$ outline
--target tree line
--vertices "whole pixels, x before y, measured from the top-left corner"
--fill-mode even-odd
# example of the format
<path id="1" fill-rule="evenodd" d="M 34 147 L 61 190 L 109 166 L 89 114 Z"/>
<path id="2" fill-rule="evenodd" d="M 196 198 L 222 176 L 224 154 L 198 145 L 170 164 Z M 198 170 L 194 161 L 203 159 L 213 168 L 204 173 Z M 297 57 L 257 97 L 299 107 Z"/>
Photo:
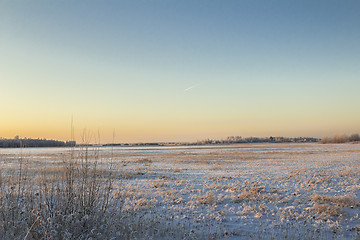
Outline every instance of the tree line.
<path id="1" fill-rule="evenodd" d="M 23 148 L 30 147 L 61 147 L 74 146 L 76 145 L 76 141 L 63 141 L 55 140 L 41 139 L 23 138 L 19 138 L 17 135 L 14 139 L 10 139 L 0 138 L 0 148 L 16 148 L 25 147 Z"/>
<path id="2" fill-rule="evenodd" d="M 240 136 L 231 136 L 224 139 L 217 140 L 215 139 L 207 139 L 195 142 L 194 145 L 213 144 L 225 144 L 244 143 L 279 143 L 300 142 L 318 142 L 322 139 L 311 137 L 271 137 L 273 136 L 267 137 L 251 137 L 243 138 Z"/>
<path id="3" fill-rule="evenodd" d="M 321 143 L 325 143 L 323 144 L 330 143 L 341 143 L 352 142 L 356 142 L 360 141 L 360 135 L 356 133 L 354 133 L 349 136 L 344 134 L 339 135 L 335 135 L 332 137 L 324 137 L 321 141 Z"/>

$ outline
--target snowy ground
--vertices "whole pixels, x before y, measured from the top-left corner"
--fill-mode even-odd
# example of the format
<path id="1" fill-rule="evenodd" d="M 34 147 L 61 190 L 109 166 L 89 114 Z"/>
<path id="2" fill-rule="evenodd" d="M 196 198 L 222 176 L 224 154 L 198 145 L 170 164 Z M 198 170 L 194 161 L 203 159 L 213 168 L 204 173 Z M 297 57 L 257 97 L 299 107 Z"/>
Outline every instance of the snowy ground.
<path id="1" fill-rule="evenodd" d="M 131 212 L 140 218 L 162 221 L 160 225 L 171 225 L 170 231 L 180 231 L 188 233 L 189 238 L 211 238 L 246 239 L 250 238 L 261 239 L 276 239 L 280 238 L 301 239 L 356 239 L 360 238 L 360 144 L 305 144 L 247 144 L 219 146 L 176 147 L 98 148 L 100 156 L 99 165 L 105 169 L 114 171 L 115 186 L 113 192 L 113 197 L 119 204 L 124 212 Z M 40 168 L 50 170 L 52 165 L 60 164 L 69 153 L 69 149 L 18 149 L 0 150 L 3 176 L 17 173 L 19 155 L 23 157 L 28 177 L 36 178 Z M 162 238 L 177 237 L 176 233 L 168 232 Z"/>

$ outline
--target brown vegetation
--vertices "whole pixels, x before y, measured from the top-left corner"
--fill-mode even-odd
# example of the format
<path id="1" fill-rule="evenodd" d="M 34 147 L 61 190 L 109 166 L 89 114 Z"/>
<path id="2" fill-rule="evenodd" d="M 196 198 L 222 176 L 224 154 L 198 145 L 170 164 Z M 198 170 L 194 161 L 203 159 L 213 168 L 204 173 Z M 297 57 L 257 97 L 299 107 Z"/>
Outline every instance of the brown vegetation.
<path id="1" fill-rule="evenodd" d="M 323 144 L 330 143 L 338 143 L 355 142 L 360 141 L 360 135 L 356 133 L 357 134 L 352 134 L 349 136 L 348 136 L 344 134 L 339 135 L 335 135 L 332 137 L 326 137 L 322 138 L 321 143 L 325 143 Z"/>
<path id="2" fill-rule="evenodd" d="M 345 207 L 349 207 L 354 208 L 352 207 L 360 206 L 360 202 L 357 201 L 350 198 L 346 196 L 330 196 L 314 194 L 311 200 L 315 203 L 314 204 L 313 211 L 321 218 L 328 218 L 332 216 L 340 216 L 342 213 L 342 209 Z"/>

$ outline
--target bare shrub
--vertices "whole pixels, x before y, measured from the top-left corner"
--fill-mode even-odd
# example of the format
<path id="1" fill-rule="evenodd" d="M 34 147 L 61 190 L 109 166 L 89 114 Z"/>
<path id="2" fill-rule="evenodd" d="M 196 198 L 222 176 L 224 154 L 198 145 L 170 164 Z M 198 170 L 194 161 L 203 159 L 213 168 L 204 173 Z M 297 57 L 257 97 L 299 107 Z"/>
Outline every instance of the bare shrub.
<path id="1" fill-rule="evenodd" d="M 4 239 L 72 239 L 95 237 L 100 230 L 100 226 L 108 214 L 107 209 L 109 201 L 111 197 L 111 181 L 106 181 L 108 175 L 100 175 L 98 171 L 98 151 L 94 150 L 91 157 L 94 161 L 90 163 L 90 157 L 88 149 L 86 147 L 79 155 L 75 157 L 74 153 L 58 165 L 58 171 L 55 170 L 53 165 L 49 171 L 54 173 L 57 178 L 53 178 L 49 181 L 49 172 L 44 169 L 39 170 L 40 175 L 36 179 L 36 181 L 32 181 L 27 177 L 22 159 L 19 162 L 19 171 L 17 171 L 17 178 L 9 178 L 9 181 L 2 182 L 0 198 L 1 203 L 0 210 L 0 236 Z"/>

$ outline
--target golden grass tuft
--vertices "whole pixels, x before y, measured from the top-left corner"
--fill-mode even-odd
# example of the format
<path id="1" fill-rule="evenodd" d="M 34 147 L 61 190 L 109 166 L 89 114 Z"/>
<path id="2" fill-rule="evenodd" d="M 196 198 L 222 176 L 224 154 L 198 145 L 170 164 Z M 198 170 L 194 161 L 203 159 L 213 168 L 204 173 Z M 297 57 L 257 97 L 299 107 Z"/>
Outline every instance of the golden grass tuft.
<path id="1" fill-rule="evenodd" d="M 210 204 L 215 204 L 216 202 L 216 197 L 213 192 L 210 191 L 208 192 L 204 195 L 200 196 L 197 196 L 196 201 L 199 204 L 209 205 Z"/>
<path id="2" fill-rule="evenodd" d="M 263 199 L 263 196 L 261 196 L 264 191 L 264 188 L 258 187 L 252 187 L 254 188 L 246 189 L 241 193 L 232 197 L 233 202 L 238 203 L 249 200 L 252 200 Z"/>
<path id="3" fill-rule="evenodd" d="M 342 209 L 345 207 L 349 207 L 354 208 L 352 207 L 360 206 L 360 202 L 352 199 L 346 196 L 330 196 L 314 194 L 312 198 L 311 199 L 314 203 L 314 205 L 312 209 L 314 213 L 318 215 L 318 217 L 323 219 L 327 219 L 331 217 L 337 217 L 342 215 Z"/>
<path id="4" fill-rule="evenodd" d="M 360 206 L 360 202 L 352 199 L 346 196 L 330 196 L 314 194 L 311 200 L 316 203 L 319 204 L 326 204 L 335 205 L 341 208 L 346 207 L 351 207 Z"/>

